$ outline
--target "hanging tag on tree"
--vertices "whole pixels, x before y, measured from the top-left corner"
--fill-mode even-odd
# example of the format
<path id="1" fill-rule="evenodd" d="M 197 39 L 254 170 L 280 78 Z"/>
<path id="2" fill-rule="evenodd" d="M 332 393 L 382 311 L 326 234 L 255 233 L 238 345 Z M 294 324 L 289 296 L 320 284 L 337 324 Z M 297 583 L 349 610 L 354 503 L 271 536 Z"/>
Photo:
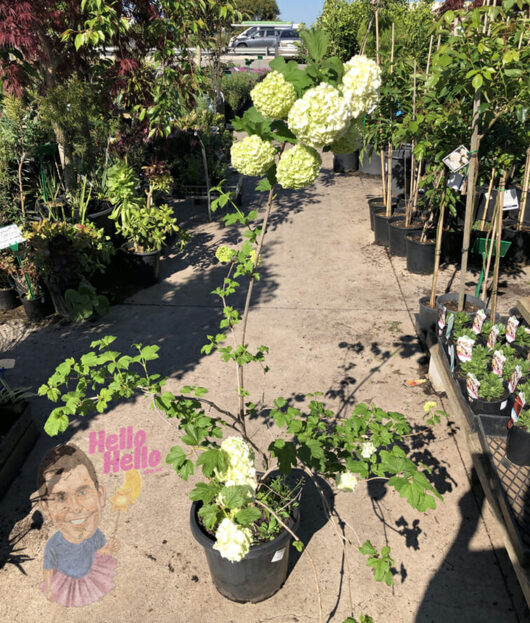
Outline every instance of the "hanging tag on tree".
<path id="1" fill-rule="evenodd" d="M 518 210 L 519 208 L 519 201 L 517 196 L 517 192 L 515 188 L 509 188 L 504 191 L 503 200 L 503 211 Z"/>
<path id="2" fill-rule="evenodd" d="M 465 176 L 459 173 L 453 173 L 448 176 L 447 183 L 447 187 L 454 189 L 460 192 L 465 188 L 466 178 Z"/>
<path id="3" fill-rule="evenodd" d="M 461 145 L 449 154 L 442 160 L 447 167 L 454 173 L 458 171 L 469 163 L 469 153 L 467 147 L 463 145 Z"/>

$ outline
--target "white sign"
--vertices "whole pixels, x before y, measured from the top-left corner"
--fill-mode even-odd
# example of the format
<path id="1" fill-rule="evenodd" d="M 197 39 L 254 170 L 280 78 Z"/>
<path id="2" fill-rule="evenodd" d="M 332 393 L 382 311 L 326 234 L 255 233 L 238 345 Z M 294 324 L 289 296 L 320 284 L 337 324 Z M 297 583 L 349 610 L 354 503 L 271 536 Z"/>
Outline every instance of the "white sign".
<path id="1" fill-rule="evenodd" d="M 0 250 L 10 247 L 12 245 L 24 242 L 25 240 L 22 236 L 18 226 L 14 224 L 0 228 Z"/>
<path id="2" fill-rule="evenodd" d="M 509 188 L 504 191 L 503 196 L 503 211 L 518 209 L 519 205 L 518 197 L 517 196 L 517 192 L 515 188 Z"/>
<path id="3" fill-rule="evenodd" d="M 454 189 L 458 191 L 462 191 L 464 187 L 466 181 L 466 177 L 458 173 L 451 173 L 448 178 L 447 182 L 447 186 Z"/>
<path id="4" fill-rule="evenodd" d="M 459 170 L 463 167 L 467 165 L 469 162 L 468 150 L 466 146 L 461 145 L 452 152 L 442 159 L 443 161 L 453 173 Z"/>

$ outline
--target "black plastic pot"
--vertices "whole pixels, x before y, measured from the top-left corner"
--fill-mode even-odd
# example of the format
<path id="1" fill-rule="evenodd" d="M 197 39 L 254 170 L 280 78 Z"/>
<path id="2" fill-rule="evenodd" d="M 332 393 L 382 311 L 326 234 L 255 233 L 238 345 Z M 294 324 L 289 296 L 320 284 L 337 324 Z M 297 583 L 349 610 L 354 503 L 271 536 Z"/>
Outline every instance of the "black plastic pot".
<path id="1" fill-rule="evenodd" d="M 96 212 L 87 215 L 88 220 L 95 226 L 100 229 L 104 230 L 105 235 L 109 236 L 113 236 L 115 232 L 115 222 L 109 218 L 112 211 L 112 205 L 108 204 L 102 204 L 98 207 L 102 208 Z"/>
<path id="2" fill-rule="evenodd" d="M 29 320 L 34 321 L 39 321 L 53 312 L 51 302 L 43 296 L 39 298 L 33 299 L 22 298 L 22 303 L 25 313 Z"/>
<path id="3" fill-rule="evenodd" d="M 511 244 L 506 254 L 505 261 L 509 263 L 520 264 L 525 264 L 530 263 L 530 229 L 527 224 L 525 229 L 517 230 L 517 222 L 509 221 L 503 226 L 502 235 L 502 239 L 511 242 Z"/>
<path id="4" fill-rule="evenodd" d="M 201 503 L 193 502 L 190 513 L 190 525 L 193 536 L 204 549 L 212 579 L 218 591 L 225 597 L 233 601 L 243 603 L 248 602 L 257 603 L 270 597 L 280 589 L 287 576 L 291 535 L 285 530 L 273 540 L 262 544 L 252 546 L 244 558 L 238 562 L 232 562 L 222 557 L 218 551 L 213 548 L 215 541 L 203 530 L 198 521 L 197 514 Z M 299 514 L 296 522 L 292 521 L 290 527 L 295 532 L 299 522 Z"/>
<path id="5" fill-rule="evenodd" d="M 458 229 L 459 230 L 444 230 L 443 233 L 441 249 L 441 258 L 442 262 L 453 263 L 460 263 L 462 251 L 463 231 Z"/>
<path id="6" fill-rule="evenodd" d="M 359 170 L 363 173 L 370 175 L 381 175 L 381 162 L 379 152 L 378 154 L 375 150 L 370 153 L 365 153 L 362 159 L 359 159 Z"/>
<path id="7" fill-rule="evenodd" d="M 417 221 L 413 221 L 409 227 L 405 227 L 405 219 L 403 214 L 391 217 L 388 221 L 388 228 L 389 250 L 391 255 L 402 257 L 406 257 L 406 235 L 413 232 L 422 230 L 423 226 L 421 222 Z"/>
<path id="8" fill-rule="evenodd" d="M 333 171 L 336 172 L 347 173 L 357 171 L 359 167 L 359 151 L 355 151 L 355 152 L 347 154 L 334 154 L 333 163 Z"/>
<path id="9" fill-rule="evenodd" d="M 475 414 L 481 414 L 494 415 L 507 418 L 510 414 L 511 404 L 510 396 L 508 390 L 506 389 L 502 397 L 496 400 L 488 401 L 478 398 L 475 400 L 469 400 L 470 407 Z M 467 398 L 467 390 L 465 395 Z"/>
<path id="10" fill-rule="evenodd" d="M 20 303 L 16 290 L 12 288 L 6 289 L 0 289 L 0 310 L 9 310 L 17 307 Z"/>
<path id="11" fill-rule="evenodd" d="M 132 250 L 132 245 L 129 244 L 125 246 L 127 266 L 129 267 L 130 279 L 133 283 L 146 286 L 153 285 L 158 282 L 159 278 L 160 262 L 161 251 L 155 251 L 144 253 L 137 253 Z"/>
<path id="12" fill-rule="evenodd" d="M 388 222 L 390 217 L 386 216 L 385 212 L 374 212 L 374 240 L 375 244 L 383 246 L 389 246 L 389 237 Z"/>
<path id="13" fill-rule="evenodd" d="M 523 427 L 512 425 L 508 432 L 506 451 L 506 456 L 511 462 L 521 466 L 530 466 L 530 433 Z"/>
<path id="14" fill-rule="evenodd" d="M 487 312 L 486 303 L 479 298 L 469 294 L 465 294 L 464 299 L 464 310 L 470 312 L 471 310 L 465 308 L 471 306 L 477 309 L 483 309 Z M 458 293 L 451 292 L 445 294 L 439 295 L 436 300 L 436 304 L 437 308 L 441 308 L 451 302 L 457 302 L 459 297 Z"/>
<path id="15" fill-rule="evenodd" d="M 385 205 L 381 198 L 373 198 L 368 201 L 369 205 L 370 215 L 370 222 L 372 231 L 374 231 L 375 224 L 374 215 L 377 213 L 385 212 L 386 210 Z M 392 202 L 392 213 L 396 208 L 396 201 L 393 197 Z"/>
<path id="16" fill-rule="evenodd" d="M 428 241 L 424 243 L 420 242 L 420 233 L 406 234 L 406 246 L 407 270 L 414 274 L 432 274 L 434 269 L 435 255 L 435 241 Z"/>
<path id="17" fill-rule="evenodd" d="M 419 305 L 418 324 L 420 329 L 426 333 L 431 333 L 436 334 L 437 312 L 437 307 L 432 308 L 428 305 L 430 301 L 430 296 L 426 296 L 419 299 Z"/>

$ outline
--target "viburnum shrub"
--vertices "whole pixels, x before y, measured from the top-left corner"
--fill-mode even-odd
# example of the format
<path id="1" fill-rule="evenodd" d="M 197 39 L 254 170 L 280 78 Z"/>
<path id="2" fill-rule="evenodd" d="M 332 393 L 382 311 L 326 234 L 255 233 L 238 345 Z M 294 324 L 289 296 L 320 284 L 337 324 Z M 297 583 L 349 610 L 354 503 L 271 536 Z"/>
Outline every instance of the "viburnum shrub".
<path id="1" fill-rule="evenodd" d="M 209 335 L 201 351 L 206 356 L 216 350 L 224 361 L 234 363 L 237 373 L 237 405 L 230 411 L 206 397 L 207 389 L 200 386 L 184 386 L 177 394 L 165 388 L 166 379 L 148 372 L 147 363 L 158 357 L 158 346 L 135 345 L 136 352 L 131 356 L 110 349 L 114 337 L 107 337 L 92 343 L 92 350 L 77 361 L 71 358 L 60 365 L 38 392 L 61 404 L 51 412 L 44 429 L 51 435 L 66 429 L 72 416 L 105 411 L 115 399 L 128 398 L 139 390 L 153 397 L 153 405 L 174 420 L 181 432 L 180 443 L 169 450 L 166 460 L 185 481 L 199 471 L 201 475 L 189 495 L 198 505 L 198 520 L 222 556 L 234 563 L 243 559 L 252 546 L 275 538 L 283 530 L 290 532 L 299 551 L 304 547 L 301 538 L 294 531 L 294 520 L 300 500 L 303 478 L 313 480 L 342 545 L 350 542 L 339 530 L 320 484 L 322 477 L 336 483 L 336 489 L 359 496 L 366 480 L 383 480 L 419 512 L 434 508 L 441 496 L 429 481 L 428 468 L 413 461 L 406 452 L 408 438 L 415 433 L 403 414 L 385 411 L 374 405 L 357 404 L 350 415 L 337 415 L 324 404 L 319 393 L 307 394 L 303 407 L 294 407 L 289 399 L 277 396 L 268 415 L 274 423 L 271 442 L 262 447 L 247 433 L 247 422 L 264 414 L 265 407 L 252 401 L 244 382 L 244 366 L 255 362 L 268 372 L 265 359 L 269 349 L 264 344 L 251 349 L 245 337 L 254 282 L 258 281 L 263 243 L 278 184 L 288 188 L 300 188 L 313 182 L 318 173 L 322 159 L 314 148 L 299 140 L 283 120 L 270 120 L 253 108 L 233 125 L 248 130 L 249 136 L 233 148 L 234 160 L 252 164 L 264 176 L 257 189 L 269 191 L 263 221 L 256 225 L 257 211 L 243 212 L 219 186 L 212 210 L 225 209 L 224 225 L 243 228 L 240 248 L 223 245 L 217 249 L 216 259 L 228 269 L 221 285 L 213 291 L 223 304 L 219 332 Z M 295 88 L 298 97 L 293 106 L 313 89 L 334 90 L 332 101 L 338 104 L 336 119 L 343 119 L 345 133 L 353 120 L 339 90 L 345 67 L 337 57 L 321 61 L 327 46 L 327 36 L 315 32 L 303 36 L 314 62 L 302 70 L 278 57 L 270 65 Z M 367 564 L 373 568 L 375 580 L 393 584 L 392 561 L 389 546 L 378 551 L 368 539 L 363 542 L 357 536 L 359 552 L 367 556 Z M 330 143 L 339 139 L 330 130 L 329 118 L 323 119 L 324 130 L 317 124 L 315 114 L 310 122 L 313 137 L 327 135 Z M 438 423 L 442 414 L 432 402 L 425 410 L 426 426 Z M 249 287 L 241 310 L 230 302 L 243 281 Z M 262 99 L 266 89 L 257 91 L 261 109 L 267 108 Z M 278 153 L 278 164 L 269 161 L 271 149 Z M 324 617 L 318 588 L 320 622 Z M 251 138 L 247 162 L 242 157 Z M 260 153 L 267 166 L 259 167 Z M 361 621 L 370 622 L 370 616 L 361 615 Z M 316 578 L 315 564 L 307 551 Z M 275 110 L 285 114 L 276 101 Z M 294 146 L 285 152 L 286 142 Z"/>

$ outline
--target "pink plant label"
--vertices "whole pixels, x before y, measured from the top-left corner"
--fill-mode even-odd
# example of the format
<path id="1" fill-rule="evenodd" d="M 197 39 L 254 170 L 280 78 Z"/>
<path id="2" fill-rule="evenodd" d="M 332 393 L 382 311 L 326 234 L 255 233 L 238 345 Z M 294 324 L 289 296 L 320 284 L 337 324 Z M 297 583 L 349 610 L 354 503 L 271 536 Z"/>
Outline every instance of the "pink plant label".
<path id="1" fill-rule="evenodd" d="M 472 356 L 473 346 L 476 341 L 467 336 L 462 336 L 457 339 L 456 351 L 458 356 L 459 360 L 463 362 L 471 360 Z"/>
<path id="2" fill-rule="evenodd" d="M 438 311 L 438 320 L 439 334 L 441 337 L 444 328 L 446 324 L 446 310 L 445 306 L 442 306 Z"/>
<path id="3" fill-rule="evenodd" d="M 493 353 L 492 362 L 492 371 L 500 377 L 504 376 L 503 375 L 503 371 L 506 358 L 501 351 L 497 350 Z"/>
<path id="4" fill-rule="evenodd" d="M 487 345 L 489 349 L 493 349 L 495 346 L 499 332 L 499 330 L 497 326 L 493 326 L 488 337 Z"/>
<path id="5" fill-rule="evenodd" d="M 508 386 L 510 393 L 514 392 L 522 376 L 522 371 L 521 366 L 517 365 L 514 370 L 511 376 Z"/>
<path id="6" fill-rule="evenodd" d="M 476 377 L 476 376 L 471 373 L 468 373 L 466 379 L 466 387 L 469 399 L 474 400 L 478 399 L 478 392 L 480 387 L 480 383 Z"/>
<path id="7" fill-rule="evenodd" d="M 481 309 L 479 309 L 476 313 L 475 315 L 472 329 L 477 335 L 481 333 L 482 328 L 484 321 L 486 317 L 486 313 Z"/>
<path id="8" fill-rule="evenodd" d="M 509 429 L 514 423 L 518 421 L 520 412 L 526 403 L 525 396 L 523 392 L 519 392 L 519 393 L 514 402 L 511 412 L 510 420 L 508 424 Z"/>
<path id="9" fill-rule="evenodd" d="M 516 336 L 516 332 L 519 322 L 515 316 L 510 316 L 507 322 L 506 327 L 506 341 L 510 343 L 514 341 Z"/>

